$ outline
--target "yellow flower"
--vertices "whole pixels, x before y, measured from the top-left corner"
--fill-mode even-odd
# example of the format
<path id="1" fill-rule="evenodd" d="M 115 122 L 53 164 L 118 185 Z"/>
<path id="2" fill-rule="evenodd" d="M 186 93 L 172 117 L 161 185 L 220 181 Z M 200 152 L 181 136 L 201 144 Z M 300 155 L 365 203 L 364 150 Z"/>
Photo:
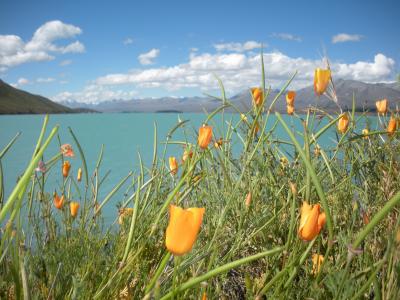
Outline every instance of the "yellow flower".
<path id="1" fill-rule="evenodd" d="M 72 217 L 75 218 L 77 216 L 80 205 L 78 202 L 70 202 L 70 212 Z"/>
<path id="2" fill-rule="evenodd" d="M 362 134 L 364 139 L 368 139 L 369 130 L 366 128 L 362 130 Z"/>
<path id="3" fill-rule="evenodd" d="M 71 166 L 70 162 L 68 161 L 64 161 L 62 169 L 63 176 L 66 177 L 68 176 Z"/>
<path id="4" fill-rule="evenodd" d="M 82 177 L 82 170 L 80 167 L 78 170 L 77 177 L 77 181 L 80 182 Z"/>
<path id="5" fill-rule="evenodd" d="M 288 91 L 288 93 L 286 95 L 286 101 L 288 106 L 294 106 L 295 98 L 296 96 L 296 92 L 294 91 Z"/>
<path id="6" fill-rule="evenodd" d="M 259 107 L 263 105 L 263 93 L 261 89 L 259 88 L 253 88 L 251 89 L 253 100 L 253 101 L 256 107 Z"/>
<path id="7" fill-rule="evenodd" d="M 247 121 L 248 120 L 246 115 L 242 113 L 240 115 L 242 121 Z"/>
<path id="8" fill-rule="evenodd" d="M 169 162 L 170 172 L 173 176 L 174 175 L 178 172 L 178 163 L 175 157 L 169 157 Z"/>
<path id="9" fill-rule="evenodd" d="M 347 131 L 349 123 L 349 118 L 347 113 L 343 113 L 338 121 L 337 127 L 338 129 L 341 133 L 345 133 Z"/>
<path id="10" fill-rule="evenodd" d="M 388 108 L 388 101 L 387 99 L 384 99 L 376 101 L 376 105 L 377 111 L 379 114 L 385 114 L 387 112 Z"/>
<path id="11" fill-rule="evenodd" d="M 323 255 L 313 254 L 312 257 L 312 261 L 313 265 L 311 273 L 314 275 L 315 275 L 320 272 L 320 267 L 324 260 L 324 256 Z"/>
<path id="12" fill-rule="evenodd" d="M 287 114 L 289 115 L 293 115 L 294 111 L 295 110 L 294 105 L 289 105 L 288 103 L 287 108 Z"/>
<path id="13" fill-rule="evenodd" d="M 321 95 L 325 92 L 327 88 L 331 78 L 331 71 L 328 69 L 322 69 L 318 68 L 315 70 L 314 81 L 314 89 L 316 94 L 320 96 Z"/>
<path id="14" fill-rule="evenodd" d="M 325 213 L 320 213 L 320 204 L 315 204 L 314 206 L 310 205 L 305 201 L 304 201 L 301 209 L 301 213 L 300 224 L 298 232 L 299 236 L 304 240 L 309 241 L 313 240 L 319 233 L 325 224 L 326 218 Z"/>
<path id="15" fill-rule="evenodd" d="M 54 206 L 58 209 L 62 209 L 64 202 L 64 196 L 63 194 L 60 198 L 58 195 L 56 191 L 55 191 L 53 196 L 53 200 Z"/>
<path id="16" fill-rule="evenodd" d="M 210 142 L 211 142 L 212 136 L 212 128 L 211 126 L 203 125 L 203 126 L 199 128 L 198 143 L 201 149 L 207 149 Z"/>
<path id="17" fill-rule="evenodd" d="M 388 124 L 387 131 L 388 135 L 391 136 L 396 132 L 397 128 L 397 123 L 398 123 L 396 119 L 395 118 L 391 118 Z"/>
<path id="18" fill-rule="evenodd" d="M 184 209 L 174 205 L 170 205 L 169 212 L 170 213 L 168 226 L 166 230 L 166 246 L 169 251 L 174 255 L 179 256 L 189 252 L 192 248 L 197 238 L 200 228 L 205 210 L 205 208 L 192 208 Z"/>

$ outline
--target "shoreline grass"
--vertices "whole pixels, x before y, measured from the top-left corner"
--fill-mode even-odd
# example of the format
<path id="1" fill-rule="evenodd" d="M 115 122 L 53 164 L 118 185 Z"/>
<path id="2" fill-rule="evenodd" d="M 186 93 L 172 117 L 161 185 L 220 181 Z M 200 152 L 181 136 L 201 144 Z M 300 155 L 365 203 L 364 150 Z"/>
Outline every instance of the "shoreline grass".
<path id="1" fill-rule="evenodd" d="M 185 140 L 174 140 L 174 134 L 190 125 L 189 121 L 179 121 L 161 142 L 155 124 L 153 158 L 150 166 L 143 165 L 139 153 L 140 168 L 122 176 L 119 182 L 100 200 L 98 195 L 108 174 L 102 172 L 103 147 L 99 153 L 95 168 L 89 171 L 86 162 L 97 158 L 86 156 L 72 128 L 68 128 L 71 137 L 69 141 L 61 141 L 57 134 L 58 127 L 53 128 L 47 136 L 47 115 L 29 166 L 7 200 L 0 191 L 0 299 L 11 299 L 371 299 L 398 299 L 400 295 L 400 179 L 400 147 L 397 123 L 392 133 L 387 127 L 397 115 L 386 108 L 376 127 L 363 132 L 366 114 L 356 115 L 354 110 L 346 112 L 346 116 L 326 113 L 323 108 L 311 109 L 303 116 L 293 113 L 288 122 L 275 112 L 271 129 L 266 130 L 274 105 L 287 90 L 296 73 L 292 76 L 274 99 L 269 99 L 262 67 L 262 85 L 256 93 L 252 90 L 253 108 L 235 122 L 224 113 L 227 107 L 235 109 L 226 97 L 222 82 L 218 79 L 221 89 L 221 108 L 204 116 L 205 126 L 193 131 Z M 115 211 L 115 223 L 104 225 L 102 209 L 126 182 L 129 186 Z M 57 191 L 59 208 L 53 205 L 53 191 L 47 189 L 48 171 L 54 167 L 63 184 Z M 73 163 L 73 152 L 82 159 L 82 176 L 77 178 L 63 162 Z M 17 134 L 0 154 L 0 171 L 1 187 L 8 176 L 2 172 L 1 162 L 12 149 Z M 61 153 L 47 153 L 46 147 L 55 136 L 59 141 Z M 176 144 L 184 145 L 184 149 L 174 157 L 166 157 L 168 146 Z M 336 102 L 332 79 L 327 77 L 324 92 Z M 186 209 L 178 212 L 187 215 L 186 220 L 175 219 L 171 204 Z M 335 146 L 326 147 L 318 141 L 326 135 L 335 140 Z M 233 144 L 237 142 L 244 146 L 240 155 L 233 155 Z M 322 129 L 316 112 L 321 112 L 327 123 Z M 189 220 L 203 208 L 196 226 Z M 294 119 L 304 124 L 302 130 L 293 127 Z M 221 124 L 215 124 L 214 117 L 221 114 Z M 284 135 L 274 136 L 277 128 L 283 129 Z M 176 235 L 166 244 L 166 233 Z M 185 239 L 191 240 L 190 244 L 181 246 Z"/>

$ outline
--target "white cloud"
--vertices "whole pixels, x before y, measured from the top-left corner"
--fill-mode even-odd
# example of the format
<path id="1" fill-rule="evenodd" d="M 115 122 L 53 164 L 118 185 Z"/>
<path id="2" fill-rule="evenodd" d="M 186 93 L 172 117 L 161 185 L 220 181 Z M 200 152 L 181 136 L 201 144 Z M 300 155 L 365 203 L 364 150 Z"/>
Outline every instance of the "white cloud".
<path id="1" fill-rule="evenodd" d="M 54 82 L 55 80 L 55 78 L 47 77 L 49 78 L 37 78 L 36 81 L 38 83 L 47 83 Z"/>
<path id="2" fill-rule="evenodd" d="M 65 60 L 61 61 L 59 65 L 62 66 L 66 66 L 71 64 L 72 62 L 72 60 Z"/>
<path id="3" fill-rule="evenodd" d="M 163 88 L 171 91 L 183 88 L 198 88 L 204 90 L 211 90 L 219 88 L 213 73 L 220 77 L 228 91 L 234 93 L 258 85 L 261 79 L 260 68 L 260 55 L 248 53 L 214 54 L 205 53 L 201 54 L 191 53 L 188 62 L 168 67 L 145 69 L 139 69 L 126 73 L 109 74 L 95 79 L 97 84 L 103 86 L 107 85 L 111 86 L 125 84 L 131 84 L 140 88 Z M 298 57 L 291 57 L 276 51 L 264 54 L 264 59 L 267 83 L 274 88 L 280 88 L 297 69 L 298 74 L 290 87 L 295 89 L 304 87 L 312 84 L 315 68 L 324 66 L 320 60 L 315 60 Z M 377 54 L 373 62 L 363 61 L 347 64 L 332 61 L 331 66 L 334 78 L 343 78 L 360 80 L 368 82 L 378 82 L 387 80 L 393 77 L 395 66 L 394 60 L 382 54 Z"/>
<path id="4" fill-rule="evenodd" d="M 356 42 L 361 40 L 363 37 L 364 36 L 357 34 L 353 34 L 341 33 L 332 37 L 332 43 L 352 42 Z"/>
<path id="5" fill-rule="evenodd" d="M 153 48 L 149 52 L 141 54 L 138 57 L 139 62 L 143 65 L 149 65 L 154 63 L 154 59 L 158 57 L 161 50 Z"/>
<path id="6" fill-rule="evenodd" d="M 283 40 L 287 40 L 301 42 L 302 40 L 302 38 L 298 36 L 292 34 L 286 33 L 274 33 L 273 32 L 272 37 L 278 38 Z"/>
<path id="7" fill-rule="evenodd" d="M 19 86 L 25 85 L 30 83 L 31 82 L 27 79 L 22 77 L 18 79 L 17 84 Z"/>
<path id="8" fill-rule="evenodd" d="M 0 68 L 4 70 L 24 63 L 36 61 L 47 61 L 55 59 L 54 53 L 58 53 L 62 54 L 69 53 L 81 53 L 85 51 L 84 45 L 78 41 L 73 42 L 64 46 L 58 45 L 54 42 L 61 40 L 72 39 L 83 32 L 80 28 L 70 24 L 66 24 L 58 20 L 45 23 L 36 30 L 31 40 L 25 43 L 19 36 L 13 35 L 0 35 Z"/>
<path id="9" fill-rule="evenodd" d="M 134 40 L 131 38 L 126 38 L 123 42 L 124 46 L 125 45 L 133 44 Z"/>
<path id="10" fill-rule="evenodd" d="M 137 92 L 133 90 L 128 91 L 120 90 L 115 90 L 110 87 L 106 87 L 95 84 L 92 84 L 85 87 L 82 91 L 76 92 L 71 92 L 65 91 L 56 95 L 51 99 L 57 102 L 69 102 L 74 101 L 84 103 L 97 103 L 106 101 L 119 99 L 123 100 L 127 100 L 131 99 L 137 95 Z"/>
<path id="11" fill-rule="evenodd" d="M 260 48 L 263 46 L 266 47 L 266 44 L 262 45 L 262 44 L 255 41 L 248 41 L 244 43 L 225 43 L 215 44 L 214 47 L 217 51 L 226 51 L 239 52 L 243 52 L 252 50 Z"/>

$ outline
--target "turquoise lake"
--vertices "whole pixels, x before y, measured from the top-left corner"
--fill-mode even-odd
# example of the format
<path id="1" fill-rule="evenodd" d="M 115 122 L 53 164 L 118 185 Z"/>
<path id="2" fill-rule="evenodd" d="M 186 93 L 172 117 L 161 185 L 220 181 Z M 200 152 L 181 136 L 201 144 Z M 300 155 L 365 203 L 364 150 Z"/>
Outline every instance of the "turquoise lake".
<path id="1" fill-rule="evenodd" d="M 75 151 L 75 157 L 70 159 L 72 165 L 71 172 L 75 178 L 77 170 L 81 165 L 78 151 L 69 132 L 68 127 L 72 128 L 83 149 L 87 161 L 89 177 L 92 176 L 102 146 L 104 143 L 104 151 L 103 160 L 100 170 L 100 176 L 104 176 L 110 169 L 111 172 L 103 185 L 99 195 L 100 202 L 122 178 L 132 171 L 138 174 L 139 166 L 138 152 L 140 152 L 144 165 L 150 168 L 153 154 L 154 124 L 157 123 L 158 141 L 158 156 L 161 156 L 167 134 L 178 122 L 178 117 L 182 120 L 191 120 L 183 128 L 176 131 L 172 137 L 171 141 L 188 141 L 196 144 L 195 132 L 207 118 L 204 114 L 187 113 L 183 114 L 167 113 L 127 113 L 125 114 L 73 114 L 51 115 L 49 122 L 47 135 L 56 124 L 60 125 L 58 133 L 62 144 L 67 143 L 71 144 Z M 14 145 L 1 161 L 3 167 L 5 198 L 6 200 L 16 183 L 18 176 L 22 175 L 33 153 L 44 119 L 44 115 L 8 115 L 0 117 L 0 150 L 4 148 L 17 132 L 22 133 Z M 62 165 L 58 163 L 50 172 L 47 187 L 49 193 L 62 184 L 62 178 L 58 169 Z M 116 194 L 103 210 L 107 222 L 114 218 L 116 210 L 115 205 L 122 200 L 123 188 L 120 193 Z M 335 130 L 333 129 L 321 137 L 318 142 L 323 147 L 333 146 L 336 140 Z M 222 116 L 217 114 L 209 124 L 214 126 L 214 138 L 222 137 Z M 55 137 L 46 151 L 44 159 L 46 161 L 59 152 L 59 142 Z M 181 157 L 183 148 L 179 145 L 168 145 L 167 156 L 172 155 Z M 296 130 L 302 131 L 301 122 L 284 114 L 285 121 Z M 279 124 L 271 138 L 281 138 L 288 141 L 288 136 Z M 242 148 L 240 140 L 236 138 L 232 142 L 234 155 L 238 155 Z M 236 114 L 225 114 L 225 129 L 228 121 L 232 119 L 234 125 L 241 117 Z M 267 129 L 275 123 L 275 117 L 271 114 Z M 328 121 L 325 117 L 318 126 L 322 127 Z M 370 117 L 371 122 L 376 124 L 376 118 Z"/>

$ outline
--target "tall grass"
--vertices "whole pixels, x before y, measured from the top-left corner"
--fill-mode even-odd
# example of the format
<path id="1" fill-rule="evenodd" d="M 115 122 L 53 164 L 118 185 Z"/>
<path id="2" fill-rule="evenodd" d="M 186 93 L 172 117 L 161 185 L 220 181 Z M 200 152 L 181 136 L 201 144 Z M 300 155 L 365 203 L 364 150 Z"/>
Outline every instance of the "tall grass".
<path id="1" fill-rule="evenodd" d="M 221 137 L 222 145 L 202 150 L 197 145 L 197 131 L 193 130 L 185 141 L 175 140 L 175 132 L 187 131 L 188 120 L 178 122 L 161 143 L 154 126 L 154 147 L 152 164 L 124 175 L 104 199 L 99 199 L 99 193 L 108 175 L 101 172 L 103 147 L 98 158 L 87 157 L 73 130 L 69 129 L 76 154 L 80 156 L 83 163 L 83 181 L 78 181 L 73 173 L 63 179 L 58 193 L 64 195 L 66 202 L 60 211 L 53 206 L 53 191 L 46 187 L 51 168 L 62 179 L 61 168 L 64 158 L 61 153 L 48 153 L 47 146 L 57 133 L 57 126 L 48 133 L 46 117 L 34 152 L 26 170 L 6 200 L 3 192 L 4 180 L 11 180 L 2 172 L 1 161 L 6 159 L 18 134 L 0 154 L 0 223 L 2 227 L 0 250 L 0 299 L 206 299 L 400 299 L 400 222 L 398 206 L 400 202 L 399 132 L 390 137 L 385 133 L 389 115 L 380 118 L 380 124 L 366 135 L 361 134 L 368 115 L 350 112 L 350 124 L 344 135 L 335 130 L 339 115 L 325 113 L 322 108 L 308 110 L 303 114 L 284 118 L 278 113 L 271 117 L 275 102 L 281 100 L 293 77 L 287 83 L 276 98 L 269 100 L 263 75 L 262 86 L 266 100 L 261 108 L 254 107 L 239 119 L 223 112 L 227 108 L 236 109 L 227 98 L 221 80 L 221 107 L 204 117 L 205 122 L 214 126 L 214 141 Z M 176 258 L 165 248 L 165 232 L 168 221 L 168 208 L 170 204 L 186 207 L 205 207 L 206 211 L 198 238 L 191 252 Z M 320 203 L 326 215 L 326 225 L 316 238 L 308 242 L 301 240 L 297 233 L 301 205 L 304 200 L 313 204 Z M 168 166 L 167 148 L 172 144 L 179 144 L 193 151 L 193 157 L 182 162 L 179 158 L 179 172 L 172 176 Z M 129 214 L 119 214 L 115 208 L 115 222 L 104 226 L 103 209 L 114 209 L 106 204 L 127 183 L 128 188 L 120 208 L 132 208 Z M 313 269 L 312 254 L 323 254 L 324 260 L 318 272 Z M 79 215 L 75 218 L 70 215 L 69 201 L 80 201 Z M 53 157 L 45 162 L 46 172 L 33 171 L 44 157 Z M 336 142 L 327 147 L 320 140 L 328 135 Z M 86 159 L 97 160 L 95 168 L 89 171 Z M 215 123 L 215 115 L 223 113 L 222 124 Z M 243 150 L 238 156 L 233 154 L 238 143 Z M 303 131 L 294 126 L 298 121 L 303 125 Z M 257 123 L 260 130 L 254 134 Z M 276 134 L 279 128 L 285 134 Z M 323 127 L 320 119 L 326 120 Z"/>

